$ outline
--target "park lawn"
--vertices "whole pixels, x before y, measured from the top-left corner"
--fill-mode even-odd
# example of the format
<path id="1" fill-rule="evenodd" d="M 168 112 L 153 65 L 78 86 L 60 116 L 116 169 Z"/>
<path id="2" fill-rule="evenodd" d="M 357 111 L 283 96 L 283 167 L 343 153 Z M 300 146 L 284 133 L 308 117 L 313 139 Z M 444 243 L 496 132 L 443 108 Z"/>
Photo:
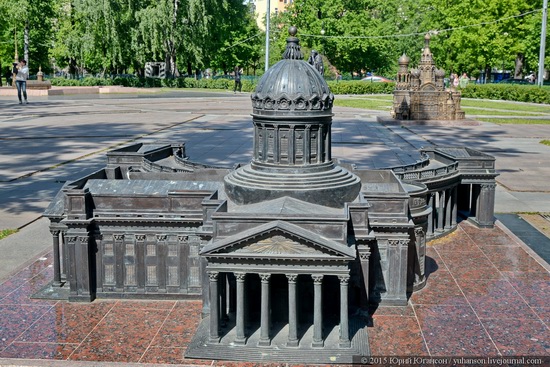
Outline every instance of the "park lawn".
<path id="1" fill-rule="evenodd" d="M 393 105 L 391 100 L 362 99 L 356 98 L 335 98 L 334 105 L 338 106 L 347 107 L 359 108 L 371 110 L 389 111 Z"/>
<path id="2" fill-rule="evenodd" d="M 0 230 L 0 240 L 14 233 L 18 232 L 18 230 L 16 229 L 2 229 L 4 230 Z"/>
<path id="3" fill-rule="evenodd" d="M 550 105 L 540 105 L 524 103 L 504 102 L 499 101 L 463 99 L 461 104 L 466 114 L 483 115 L 516 116 L 525 116 L 527 112 L 531 116 L 543 116 L 550 113 Z M 393 96 L 389 95 L 368 95 L 368 96 L 345 98 L 335 98 L 334 104 L 338 106 L 360 108 L 371 110 L 387 111 L 391 109 Z M 506 120 L 495 119 L 495 121 L 489 121 L 489 119 L 482 119 L 485 121 L 499 123 L 528 123 L 532 124 L 536 123 L 543 124 L 547 124 L 546 120 L 535 120 L 543 122 L 522 122 L 518 119 L 511 120 L 511 119 Z"/>
<path id="4" fill-rule="evenodd" d="M 533 119 L 511 118 L 501 118 L 503 119 L 495 118 L 479 118 L 476 120 L 487 122 L 498 124 L 543 124 L 545 125 L 550 124 L 550 118 L 546 119 Z"/>
<path id="5" fill-rule="evenodd" d="M 505 116 L 544 116 L 549 114 L 539 112 L 519 111 L 496 109 L 485 109 L 463 106 L 461 106 L 467 115 L 471 114 L 474 115 L 482 115 Z"/>
<path id="6" fill-rule="evenodd" d="M 508 102 L 485 100 L 465 99 L 461 99 L 461 106 L 464 107 L 490 108 L 494 109 L 503 110 L 520 111 L 538 113 L 550 113 L 550 105 L 540 104 L 536 104 L 513 102 Z"/>
<path id="7" fill-rule="evenodd" d="M 385 100 L 389 101 L 393 101 L 393 95 L 389 94 L 373 94 L 369 95 L 365 95 L 360 97 L 361 98 L 368 99 Z"/>

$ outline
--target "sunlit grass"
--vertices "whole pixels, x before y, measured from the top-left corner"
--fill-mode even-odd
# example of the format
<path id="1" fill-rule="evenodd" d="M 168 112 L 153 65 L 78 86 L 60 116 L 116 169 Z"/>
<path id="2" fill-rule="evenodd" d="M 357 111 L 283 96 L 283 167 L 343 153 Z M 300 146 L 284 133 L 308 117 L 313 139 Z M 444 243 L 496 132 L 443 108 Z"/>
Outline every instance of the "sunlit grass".
<path id="1" fill-rule="evenodd" d="M 509 118 L 505 118 L 501 119 L 497 118 L 479 118 L 476 120 L 487 122 L 498 124 L 543 124 L 545 125 L 550 124 L 550 117 L 547 119 L 532 119 L 512 118 L 514 119 Z"/>
<path id="2" fill-rule="evenodd" d="M 18 232 L 18 229 L 2 229 L 4 230 L 0 230 L 0 240 L 10 235 Z"/>
<path id="3" fill-rule="evenodd" d="M 518 111 L 533 112 L 550 113 L 550 105 L 537 105 L 525 103 L 504 102 L 498 101 L 484 100 L 462 99 L 461 102 L 461 106 L 464 107 L 493 108 L 491 109 L 507 110 Z"/>
<path id="4" fill-rule="evenodd" d="M 336 98 L 334 102 L 335 106 L 349 107 L 366 109 L 371 110 L 390 111 L 392 104 L 391 98 L 390 100 L 363 99 L 349 98 L 344 99 L 340 98 Z"/>
<path id="5" fill-rule="evenodd" d="M 540 143 L 544 145 L 550 146 L 550 140 L 541 140 Z"/>
<path id="6" fill-rule="evenodd" d="M 518 111 L 495 109 L 483 109 L 463 106 L 462 107 L 466 114 L 479 115 L 507 116 L 543 116 L 548 115 L 540 112 Z"/>

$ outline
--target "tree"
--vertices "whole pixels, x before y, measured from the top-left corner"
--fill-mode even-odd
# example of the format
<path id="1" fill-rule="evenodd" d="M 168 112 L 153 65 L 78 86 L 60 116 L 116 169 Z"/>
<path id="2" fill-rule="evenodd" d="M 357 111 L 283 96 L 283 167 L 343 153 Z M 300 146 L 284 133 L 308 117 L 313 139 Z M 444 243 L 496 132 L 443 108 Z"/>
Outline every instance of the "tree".
<path id="1" fill-rule="evenodd" d="M 27 59 L 31 73 L 37 72 L 39 67 L 43 65 L 46 71 L 50 64 L 48 56 L 48 51 L 52 43 L 52 22 L 54 11 L 53 0 L 32 1 L 28 0 L 23 0 L 16 2 L 11 2 L 7 0 L 0 0 L 0 8 L 1 20 L 0 33 L 2 36 L 2 40 L 7 47 L 2 47 L 3 51 L 0 55 L 1 59 L 6 61 L 13 60 L 15 53 L 15 43 L 17 43 L 17 53 L 19 57 Z"/>

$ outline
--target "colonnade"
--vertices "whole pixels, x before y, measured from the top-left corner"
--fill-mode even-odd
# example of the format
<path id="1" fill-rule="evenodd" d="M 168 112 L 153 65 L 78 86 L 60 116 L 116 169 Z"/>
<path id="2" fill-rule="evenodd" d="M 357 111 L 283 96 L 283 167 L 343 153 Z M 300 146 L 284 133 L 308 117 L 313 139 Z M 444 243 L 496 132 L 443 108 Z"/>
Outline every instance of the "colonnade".
<path id="1" fill-rule="evenodd" d="M 216 343 L 220 342 L 219 325 L 227 318 L 226 312 L 227 308 L 225 289 L 227 273 L 215 271 L 208 271 L 210 299 L 210 311 L 209 342 Z M 299 347 L 298 323 L 297 290 L 298 274 L 285 274 L 288 286 L 288 333 L 286 347 Z M 260 334 L 258 346 L 270 346 L 274 335 L 270 335 L 270 285 L 271 273 L 258 273 L 261 281 Z M 241 272 L 235 272 L 236 287 L 235 292 L 235 320 L 236 336 L 233 344 L 245 346 L 247 337 L 245 333 L 245 286 L 247 273 Z M 313 283 L 314 296 L 313 319 L 313 334 L 312 347 L 324 347 L 322 303 L 323 281 L 325 276 L 321 274 L 303 275 L 312 277 Z M 340 286 L 340 314 L 339 337 L 339 348 L 350 348 L 348 309 L 348 286 L 350 275 L 338 275 Z"/>
<path id="2" fill-rule="evenodd" d="M 50 226 L 50 233 L 52 234 L 53 246 L 53 267 L 54 273 L 52 286 L 57 287 L 61 287 L 65 283 L 67 279 L 66 270 L 68 266 L 67 261 L 65 242 L 66 229 L 62 230 L 53 226 Z"/>
<path id="3" fill-rule="evenodd" d="M 447 232 L 457 226 L 458 202 L 458 186 L 448 187 L 432 191 L 428 195 L 428 207 L 432 208 L 431 212 L 428 216 L 427 232 L 426 234 L 428 238 Z"/>

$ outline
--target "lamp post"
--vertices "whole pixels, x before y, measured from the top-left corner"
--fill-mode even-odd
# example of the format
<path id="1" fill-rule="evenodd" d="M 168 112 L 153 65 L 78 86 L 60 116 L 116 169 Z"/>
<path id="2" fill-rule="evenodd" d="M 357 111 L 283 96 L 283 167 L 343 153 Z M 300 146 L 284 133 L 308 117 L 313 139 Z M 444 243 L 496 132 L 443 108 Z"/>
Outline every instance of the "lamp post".
<path id="1" fill-rule="evenodd" d="M 321 40 L 321 51 L 324 56 L 324 37 L 326 30 L 325 32 L 324 25 L 322 25 L 322 27 L 320 31 L 321 37 L 322 35 Z"/>
<path id="2" fill-rule="evenodd" d="M 265 71 L 266 73 L 269 67 L 269 47 L 270 27 L 270 0 L 267 0 L 266 21 L 266 34 L 265 45 L 266 43 L 265 50 L 266 50 L 265 55 Z"/>
<path id="3" fill-rule="evenodd" d="M 14 33 L 14 45 L 15 51 L 13 67 L 15 68 L 15 67 L 19 60 L 18 61 L 19 55 L 18 57 L 17 40 L 17 28 L 15 28 Z M 16 87 L 16 74 L 15 74 L 12 69 L 12 87 Z"/>
<path id="4" fill-rule="evenodd" d="M 543 0 L 543 9 L 541 33 L 541 38 L 539 56 L 539 64 L 537 82 L 538 86 L 542 88 L 544 77 L 544 68 L 545 50 L 546 36 L 547 18 L 547 14 L 548 0 Z"/>

